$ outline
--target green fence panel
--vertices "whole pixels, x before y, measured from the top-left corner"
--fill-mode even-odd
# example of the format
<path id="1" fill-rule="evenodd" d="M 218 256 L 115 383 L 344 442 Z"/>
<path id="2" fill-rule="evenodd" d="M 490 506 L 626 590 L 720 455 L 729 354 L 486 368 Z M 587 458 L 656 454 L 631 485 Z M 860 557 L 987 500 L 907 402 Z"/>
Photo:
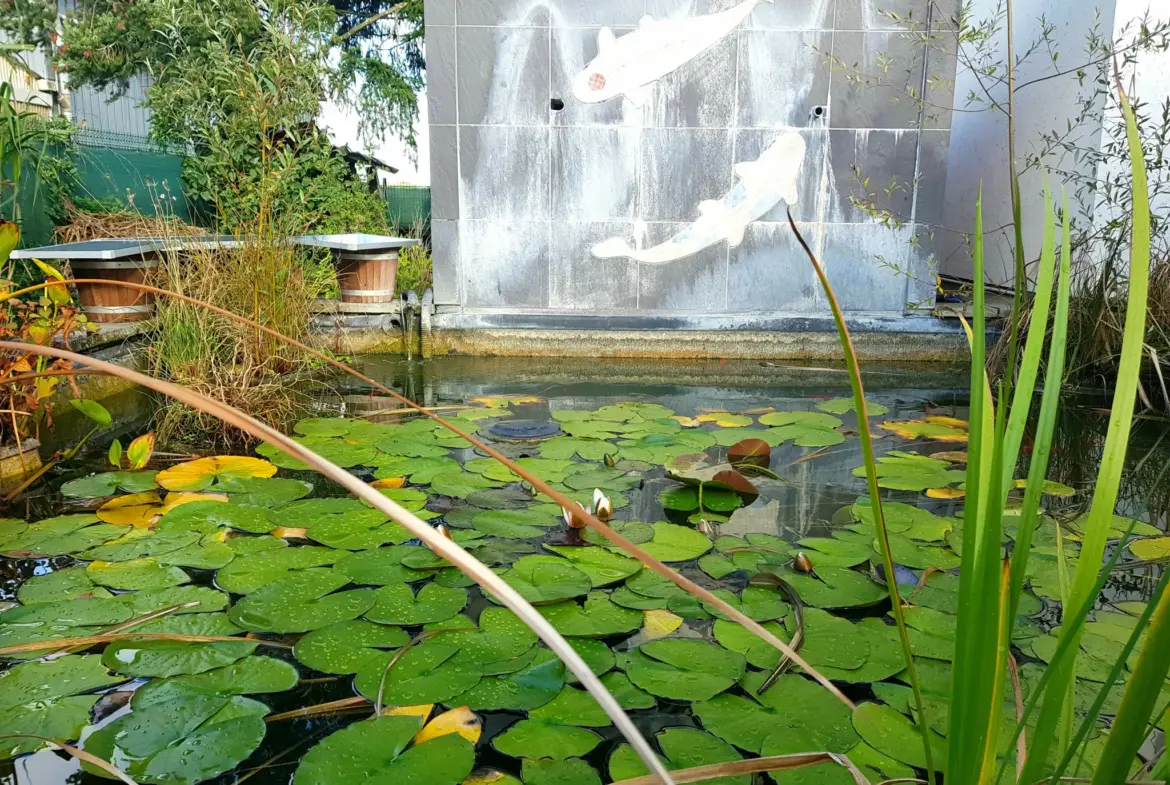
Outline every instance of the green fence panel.
<path id="1" fill-rule="evenodd" d="M 79 140 L 76 159 L 81 181 L 77 195 L 105 201 L 116 201 L 147 216 L 166 214 L 185 220 L 190 220 L 189 206 L 183 194 L 181 176 L 183 159 L 181 154 L 153 146 L 146 140 L 114 134 L 102 134 L 99 138 Z"/>
<path id="2" fill-rule="evenodd" d="M 383 186 L 382 192 L 387 208 L 387 216 L 390 224 L 401 229 L 410 229 L 419 224 L 428 225 L 431 219 L 431 193 L 429 187 L 401 186 Z"/>

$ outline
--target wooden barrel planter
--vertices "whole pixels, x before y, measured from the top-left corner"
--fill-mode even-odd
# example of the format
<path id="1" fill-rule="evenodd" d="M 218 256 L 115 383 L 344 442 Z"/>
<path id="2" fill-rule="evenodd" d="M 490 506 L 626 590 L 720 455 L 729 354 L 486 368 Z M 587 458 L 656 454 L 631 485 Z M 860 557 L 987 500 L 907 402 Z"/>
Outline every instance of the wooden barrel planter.
<path id="1" fill-rule="evenodd" d="M 128 288 L 97 283 L 76 284 L 83 312 L 94 323 L 129 323 L 149 319 L 154 309 L 154 295 Z M 102 279 L 114 282 L 145 283 L 149 270 L 157 269 L 159 262 L 155 255 L 138 259 L 108 261 L 102 260 L 71 260 L 70 265 L 75 279 Z"/>
<path id="2" fill-rule="evenodd" d="M 336 258 L 336 268 L 342 303 L 361 304 L 389 303 L 395 300 L 395 290 L 399 256 L 398 250 L 370 253 L 339 251 Z"/>

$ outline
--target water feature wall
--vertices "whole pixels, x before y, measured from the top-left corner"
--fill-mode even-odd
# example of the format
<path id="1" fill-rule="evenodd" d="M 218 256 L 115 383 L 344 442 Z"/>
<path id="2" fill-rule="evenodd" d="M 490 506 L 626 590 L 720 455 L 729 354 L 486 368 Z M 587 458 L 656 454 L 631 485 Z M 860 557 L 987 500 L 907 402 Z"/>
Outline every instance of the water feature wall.
<path id="1" fill-rule="evenodd" d="M 440 324 L 505 326 L 506 319 L 547 316 L 581 327 L 621 323 L 623 329 L 777 329 L 781 321 L 796 331 L 828 314 L 825 300 L 786 222 L 786 204 L 795 196 L 792 212 L 812 246 L 821 254 L 846 311 L 899 318 L 920 303 L 934 303 L 932 251 L 919 225 L 941 222 L 952 114 L 920 108 L 906 93 L 922 94 L 944 108 L 951 104 L 950 88 L 935 90 L 930 83 L 953 81 L 953 57 L 933 62 L 906 27 L 883 15 L 884 0 L 430 0 L 426 4 L 436 303 Z M 901 229 L 882 225 L 850 201 L 868 194 L 906 220 Z M 781 148 L 794 146 L 789 133 L 804 143 L 797 173 Z M 928 3 L 899 1 L 895 10 L 921 17 Z M 853 66 L 884 84 L 858 85 Z M 954 14 L 955 0 L 935 6 Z M 849 67 L 830 69 L 831 57 Z"/>

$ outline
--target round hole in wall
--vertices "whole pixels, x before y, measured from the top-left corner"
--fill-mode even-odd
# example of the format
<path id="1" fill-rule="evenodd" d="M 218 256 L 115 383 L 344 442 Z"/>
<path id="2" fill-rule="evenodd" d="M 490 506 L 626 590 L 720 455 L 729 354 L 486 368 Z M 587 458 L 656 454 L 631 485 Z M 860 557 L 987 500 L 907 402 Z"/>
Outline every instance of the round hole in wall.
<path id="1" fill-rule="evenodd" d="M 550 104 L 552 111 L 562 111 L 565 107 L 565 103 L 562 99 L 556 98 L 552 98 Z"/>
<path id="2" fill-rule="evenodd" d="M 811 114 L 814 119 L 821 119 L 826 115 L 827 111 L 825 106 L 821 105 L 817 105 L 812 109 Z"/>

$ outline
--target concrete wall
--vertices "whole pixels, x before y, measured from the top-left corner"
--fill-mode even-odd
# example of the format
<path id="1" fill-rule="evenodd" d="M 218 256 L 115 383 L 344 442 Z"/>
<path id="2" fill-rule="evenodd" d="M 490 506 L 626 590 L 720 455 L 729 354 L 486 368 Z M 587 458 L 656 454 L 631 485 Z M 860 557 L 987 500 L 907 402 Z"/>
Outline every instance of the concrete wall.
<path id="1" fill-rule="evenodd" d="M 662 265 L 593 257 L 591 246 L 613 236 L 650 247 L 686 227 L 699 216 L 698 202 L 721 198 L 735 185 L 734 164 L 755 159 L 785 132 L 797 131 L 808 145 L 794 214 L 814 248 L 820 252 L 845 308 L 855 313 L 903 314 L 909 304 L 934 300 L 929 250 L 910 243 L 918 222 L 942 222 L 950 135 L 950 112 L 929 123 L 898 90 L 921 90 L 927 73 L 953 68 L 953 58 L 934 64 L 905 28 L 879 14 L 879 7 L 924 18 L 927 0 L 782 0 L 762 4 L 730 35 L 650 88 L 641 109 L 619 98 L 603 104 L 582 104 L 572 95 L 571 82 L 598 53 L 599 29 L 608 25 L 619 37 L 633 30 L 644 15 L 674 20 L 731 9 L 736 0 L 426 0 L 436 302 L 463 313 L 633 315 L 698 315 L 733 322 L 747 314 L 823 317 L 828 306 L 787 225 L 782 203 L 749 228 L 739 248 L 723 241 L 688 258 Z M 852 173 L 856 165 L 874 193 L 897 181 L 901 186 L 881 201 L 907 219 L 898 231 L 879 225 L 849 202 L 850 193 L 863 193 Z M 830 53 L 892 83 L 892 87 L 858 87 L 843 70 L 830 71 L 825 62 Z M 565 101 L 561 112 L 551 109 L 553 98 Z M 930 99 L 946 105 L 950 94 Z"/>

